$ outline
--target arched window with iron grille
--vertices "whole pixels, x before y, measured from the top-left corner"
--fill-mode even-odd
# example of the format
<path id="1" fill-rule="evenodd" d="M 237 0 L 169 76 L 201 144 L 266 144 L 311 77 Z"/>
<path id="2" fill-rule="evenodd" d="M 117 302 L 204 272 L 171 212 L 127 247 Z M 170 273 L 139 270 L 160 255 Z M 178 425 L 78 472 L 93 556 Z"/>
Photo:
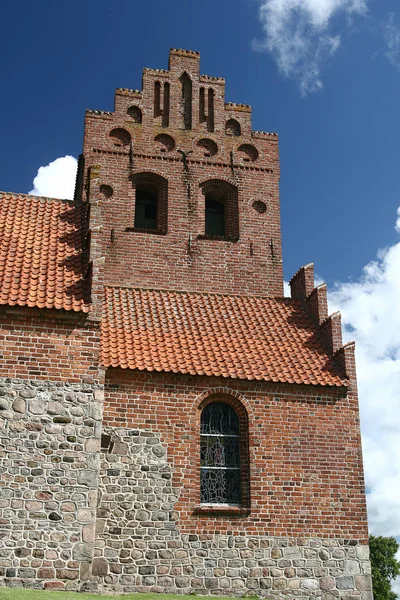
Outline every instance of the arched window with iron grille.
<path id="1" fill-rule="evenodd" d="M 235 506 L 240 506 L 242 501 L 241 492 L 241 468 L 240 419 L 235 410 L 228 404 L 224 402 L 210 402 L 202 411 L 200 425 L 200 498 L 201 504 L 219 504 Z"/>

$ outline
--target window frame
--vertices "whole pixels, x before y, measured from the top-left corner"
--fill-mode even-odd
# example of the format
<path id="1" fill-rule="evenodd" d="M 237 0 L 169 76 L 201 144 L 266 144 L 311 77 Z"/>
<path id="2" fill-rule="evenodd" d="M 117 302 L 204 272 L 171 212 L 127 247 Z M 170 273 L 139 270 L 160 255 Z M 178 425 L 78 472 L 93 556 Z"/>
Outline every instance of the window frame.
<path id="1" fill-rule="evenodd" d="M 129 232 L 153 234 L 158 235 L 166 235 L 168 231 L 168 180 L 158 174 L 151 172 L 143 172 L 134 174 L 131 178 L 132 185 L 134 192 L 134 199 L 133 222 L 135 224 L 136 214 L 137 190 L 145 192 L 147 191 L 157 197 L 157 207 L 156 228 L 145 228 L 133 226 L 126 227 L 125 231 Z"/>
<path id="2" fill-rule="evenodd" d="M 214 401 L 207 404 L 201 412 L 200 419 L 200 506 L 232 506 L 239 507 L 242 505 L 241 489 L 241 468 L 240 457 L 241 453 L 240 442 L 240 421 L 239 416 L 233 407 L 226 402 Z M 203 477 L 206 473 L 219 472 L 223 472 L 227 473 L 228 471 L 233 472 L 238 475 L 239 487 L 239 491 L 238 498 L 227 498 L 227 502 L 208 502 L 202 496 L 202 483 Z M 237 425 L 237 433 L 228 433 L 224 432 L 216 433 L 203 433 L 203 417 L 207 409 L 217 405 L 226 406 L 235 418 L 235 425 Z M 221 452 L 221 460 L 220 464 L 203 464 L 203 442 L 206 441 L 207 449 L 210 449 L 209 444 L 210 438 L 219 444 L 221 449 L 229 447 L 229 441 L 237 441 L 237 448 L 234 449 L 234 457 L 231 464 L 224 464 L 225 460 L 222 456 L 225 452 Z M 217 452 L 214 448 L 214 456 L 212 456 L 213 452 L 213 448 L 211 446 L 211 462 L 215 461 L 215 455 Z"/>
<path id="3" fill-rule="evenodd" d="M 204 198 L 203 210 L 204 218 L 204 233 L 198 236 L 199 239 L 213 240 L 217 240 L 235 242 L 239 240 L 239 215 L 238 188 L 234 185 L 224 180 L 216 179 L 209 179 L 199 185 Z M 219 202 L 223 202 L 225 209 L 225 233 L 223 236 L 217 235 L 211 235 L 206 233 L 206 200 L 207 196 L 213 196 L 217 198 Z"/>
<path id="4" fill-rule="evenodd" d="M 197 431 L 198 433 L 197 440 L 198 470 L 196 487 L 197 489 L 197 496 L 195 512 L 200 513 L 216 513 L 220 515 L 240 514 L 247 515 L 250 511 L 251 504 L 250 493 L 250 475 L 248 417 L 247 411 L 243 404 L 237 398 L 224 394 L 213 394 L 203 400 L 198 407 Z M 203 411 L 208 405 L 213 403 L 223 403 L 229 405 L 237 414 L 239 421 L 239 444 L 240 496 L 241 500 L 239 504 L 219 503 L 221 504 L 205 503 L 201 502 L 201 489 L 200 485 L 201 473 L 201 459 L 200 455 L 201 433 L 201 418 Z"/>

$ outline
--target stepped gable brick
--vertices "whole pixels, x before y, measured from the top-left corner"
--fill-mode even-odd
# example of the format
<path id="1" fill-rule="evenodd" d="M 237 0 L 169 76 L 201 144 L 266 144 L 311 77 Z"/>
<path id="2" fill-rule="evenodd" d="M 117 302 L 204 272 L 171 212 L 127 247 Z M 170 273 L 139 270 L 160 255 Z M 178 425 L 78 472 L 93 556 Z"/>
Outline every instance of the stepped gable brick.
<path id="1" fill-rule="evenodd" d="M 354 342 L 343 347 L 341 320 L 341 316 L 340 312 L 336 312 L 328 316 L 327 289 L 326 284 L 322 284 L 314 288 L 314 265 L 310 263 L 299 269 L 297 273 L 293 276 L 290 282 L 292 300 L 299 301 L 305 311 L 316 327 L 321 345 L 329 356 L 333 357 L 336 363 L 350 380 L 353 391 L 357 389 L 355 371 L 352 362 L 354 358 Z"/>
<path id="2" fill-rule="evenodd" d="M 316 327 L 298 301 L 255 296 L 242 296 L 106 287 L 103 311 L 101 353 L 102 361 L 105 367 L 119 367 L 152 371 L 161 371 L 268 381 L 331 386 L 346 386 L 347 382 L 322 347 Z"/>
<path id="3" fill-rule="evenodd" d="M 84 279 L 86 257 L 82 245 L 81 225 L 83 208 L 69 201 L 39 197 L 12 194 L 0 192 L 0 304 L 45 308 L 52 308 L 88 312 L 90 304 L 89 283 Z"/>

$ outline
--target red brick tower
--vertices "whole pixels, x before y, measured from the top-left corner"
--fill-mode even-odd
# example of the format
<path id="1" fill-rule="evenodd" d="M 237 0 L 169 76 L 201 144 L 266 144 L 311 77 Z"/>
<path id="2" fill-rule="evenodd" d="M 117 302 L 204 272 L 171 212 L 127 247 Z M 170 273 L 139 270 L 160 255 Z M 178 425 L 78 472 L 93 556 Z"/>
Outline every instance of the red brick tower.
<path id="1" fill-rule="evenodd" d="M 180 290 L 276 296 L 283 296 L 280 223 L 279 216 L 279 171 L 278 140 L 276 134 L 251 131 L 251 106 L 225 102 L 225 80 L 199 74 L 199 52 L 172 49 L 170 53 L 169 70 L 143 69 L 143 90 L 116 89 L 114 112 L 86 111 L 84 148 L 85 164 L 90 169 L 90 182 L 87 188 L 90 201 L 98 200 L 98 209 L 92 212 L 92 257 L 106 257 L 101 280 L 106 284 Z"/>

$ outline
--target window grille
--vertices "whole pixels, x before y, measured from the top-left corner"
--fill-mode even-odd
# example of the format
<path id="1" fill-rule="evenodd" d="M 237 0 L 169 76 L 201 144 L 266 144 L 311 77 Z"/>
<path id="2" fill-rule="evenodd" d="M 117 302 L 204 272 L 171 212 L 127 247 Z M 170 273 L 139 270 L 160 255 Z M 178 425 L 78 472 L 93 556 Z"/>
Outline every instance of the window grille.
<path id="1" fill-rule="evenodd" d="M 239 417 L 233 408 L 224 402 L 213 402 L 204 408 L 201 415 L 200 442 L 200 495 L 202 504 L 226 504 L 238 507 L 241 503 L 240 450 Z"/>

